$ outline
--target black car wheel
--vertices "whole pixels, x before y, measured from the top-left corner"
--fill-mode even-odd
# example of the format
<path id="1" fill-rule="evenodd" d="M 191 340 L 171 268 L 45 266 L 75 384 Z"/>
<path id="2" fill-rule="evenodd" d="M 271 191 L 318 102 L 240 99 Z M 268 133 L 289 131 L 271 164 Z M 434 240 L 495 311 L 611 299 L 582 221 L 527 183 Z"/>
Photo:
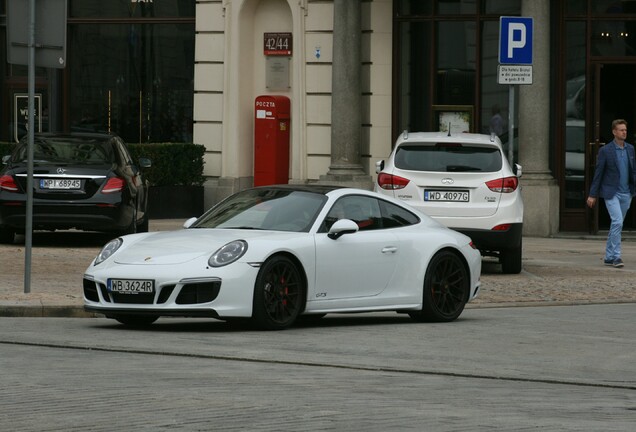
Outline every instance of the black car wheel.
<path id="1" fill-rule="evenodd" d="M 269 330 L 279 330 L 287 328 L 293 324 L 303 307 L 305 294 L 305 283 L 301 272 L 293 261 L 284 256 L 274 256 L 266 261 L 262 266 L 256 278 L 253 301 L 253 319 L 259 327 Z"/>
<path id="2" fill-rule="evenodd" d="M 15 236 L 15 230 L 5 226 L 0 226 L 0 244 L 11 244 L 14 242 Z"/>
<path id="3" fill-rule="evenodd" d="M 518 247 L 502 250 L 500 253 L 500 262 L 502 266 L 502 272 L 505 274 L 517 274 L 521 272 L 522 268 L 522 244 L 520 243 Z"/>
<path id="4" fill-rule="evenodd" d="M 466 265 L 456 253 L 446 250 L 438 253 L 431 260 L 427 269 L 424 282 L 422 311 L 411 312 L 410 316 L 417 321 L 440 322 L 449 322 L 455 320 L 462 312 L 468 299 L 470 283 L 470 277 Z"/>

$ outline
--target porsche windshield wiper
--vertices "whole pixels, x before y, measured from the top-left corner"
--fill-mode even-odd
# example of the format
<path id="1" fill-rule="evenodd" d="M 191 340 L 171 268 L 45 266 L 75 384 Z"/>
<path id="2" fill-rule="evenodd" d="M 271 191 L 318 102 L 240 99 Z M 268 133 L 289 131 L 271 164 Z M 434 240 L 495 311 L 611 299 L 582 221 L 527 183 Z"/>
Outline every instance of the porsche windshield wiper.
<path id="1" fill-rule="evenodd" d="M 255 227 L 251 226 L 231 226 L 227 227 L 223 226 L 225 227 L 219 227 L 217 228 L 226 229 L 237 229 L 254 230 L 262 230 L 262 228 Z"/>

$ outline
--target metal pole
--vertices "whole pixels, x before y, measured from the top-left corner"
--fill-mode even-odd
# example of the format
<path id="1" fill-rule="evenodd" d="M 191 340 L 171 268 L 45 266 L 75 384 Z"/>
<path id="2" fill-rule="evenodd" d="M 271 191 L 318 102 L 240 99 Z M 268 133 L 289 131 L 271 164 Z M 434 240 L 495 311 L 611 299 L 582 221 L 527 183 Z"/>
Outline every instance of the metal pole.
<path id="1" fill-rule="evenodd" d="M 515 107 L 515 85 L 509 85 L 509 99 L 508 132 L 508 157 L 510 166 L 513 167 L 514 165 L 514 129 Z"/>
<path id="2" fill-rule="evenodd" d="M 32 239 L 33 215 L 33 170 L 34 148 L 34 136 L 35 120 L 34 111 L 35 75 L 35 0 L 29 0 L 29 32 L 28 55 L 28 128 L 27 133 L 28 137 L 27 150 L 27 187 L 26 217 L 25 236 L 25 260 L 24 293 L 30 293 L 31 277 Z"/>

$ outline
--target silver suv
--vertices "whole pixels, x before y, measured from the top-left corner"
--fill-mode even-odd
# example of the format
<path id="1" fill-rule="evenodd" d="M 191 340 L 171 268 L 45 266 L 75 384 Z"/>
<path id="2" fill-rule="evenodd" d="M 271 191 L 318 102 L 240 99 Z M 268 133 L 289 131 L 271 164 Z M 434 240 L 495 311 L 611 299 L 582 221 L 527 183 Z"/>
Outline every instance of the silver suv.
<path id="1" fill-rule="evenodd" d="M 523 206 L 519 183 L 522 168 L 516 164 L 511 168 L 503 152 L 499 137 L 480 134 L 460 133 L 452 135 L 440 132 L 424 132 L 410 133 L 406 131 L 397 139 L 394 148 L 387 161 L 376 162 L 377 181 L 375 188 L 376 192 L 400 199 L 449 227 L 470 236 L 482 255 L 498 257 L 504 273 L 513 274 L 520 273 L 522 266 L 522 240 Z"/>

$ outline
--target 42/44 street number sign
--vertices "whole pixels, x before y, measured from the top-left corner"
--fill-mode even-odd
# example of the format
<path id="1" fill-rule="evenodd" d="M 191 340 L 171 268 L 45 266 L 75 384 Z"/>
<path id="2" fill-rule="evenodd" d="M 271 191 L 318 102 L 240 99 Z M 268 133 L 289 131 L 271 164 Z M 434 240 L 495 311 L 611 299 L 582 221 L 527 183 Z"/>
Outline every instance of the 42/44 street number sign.
<path id="1" fill-rule="evenodd" d="M 292 56 L 292 33 L 264 33 L 264 55 L 269 56 Z"/>

